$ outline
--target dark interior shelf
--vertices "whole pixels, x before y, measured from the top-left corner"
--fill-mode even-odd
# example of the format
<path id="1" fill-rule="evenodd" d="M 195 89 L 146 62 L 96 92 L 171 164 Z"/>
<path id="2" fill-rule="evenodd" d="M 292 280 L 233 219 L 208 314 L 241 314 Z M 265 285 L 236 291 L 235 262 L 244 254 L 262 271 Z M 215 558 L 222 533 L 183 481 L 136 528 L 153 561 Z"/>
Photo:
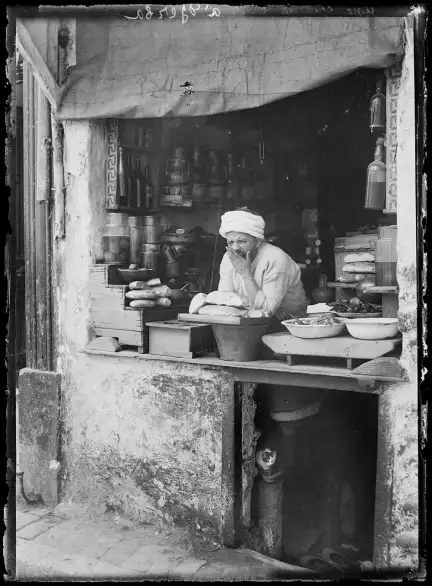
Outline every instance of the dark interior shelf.
<path id="1" fill-rule="evenodd" d="M 157 209 L 149 209 L 130 207 L 124 206 L 120 206 L 120 207 L 113 209 L 107 208 L 106 212 L 111 213 L 126 213 L 134 215 L 149 215 L 157 213 L 161 210 Z"/>

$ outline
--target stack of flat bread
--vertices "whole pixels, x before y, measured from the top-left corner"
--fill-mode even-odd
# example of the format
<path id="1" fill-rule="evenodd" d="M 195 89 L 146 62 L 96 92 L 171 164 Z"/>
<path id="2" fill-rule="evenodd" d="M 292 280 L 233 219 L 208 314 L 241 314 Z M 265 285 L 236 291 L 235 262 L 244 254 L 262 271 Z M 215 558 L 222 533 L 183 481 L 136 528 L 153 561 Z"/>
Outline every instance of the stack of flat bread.
<path id="1" fill-rule="evenodd" d="M 361 281 L 368 275 L 375 275 L 375 255 L 370 252 L 366 253 L 350 253 L 344 257 L 344 263 L 341 276 L 337 279 L 339 282 L 350 283 L 356 283 Z"/>

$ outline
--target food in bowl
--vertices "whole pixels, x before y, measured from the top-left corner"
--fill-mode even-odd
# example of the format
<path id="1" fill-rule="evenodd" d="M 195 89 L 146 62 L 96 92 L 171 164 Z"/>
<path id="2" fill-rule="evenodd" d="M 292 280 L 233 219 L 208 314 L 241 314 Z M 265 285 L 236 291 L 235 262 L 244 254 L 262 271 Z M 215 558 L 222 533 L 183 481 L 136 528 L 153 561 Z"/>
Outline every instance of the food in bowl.
<path id="1" fill-rule="evenodd" d="M 381 306 L 366 302 L 362 302 L 361 300 L 355 297 L 348 302 L 340 300 L 334 302 L 329 304 L 333 311 L 338 314 L 343 314 L 343 317 L 350 315 L 357 315 L 360 317 L 363 315 L 368 315 L 372 314 L 377 317 L 381 315 L 382 311 L 382 307 Z"/>
<path id="2" fill-rule="evenodd" d="M 312 339 L 332 337 L 340 335 L 343 331 L 345 327 L 345 322 L 331 314 L 325 314 L 312 318 L 298 318 L 287 320 L 281 322 L 291 334 L 299 338 Z"/>
<path id="3" fill-rule="evenodd" d="M 345 321 L 345 325 L 350 335 L 358 339 L 369 340 L 380 340 L 395 337 L 398 333 L 398 322 L 397 318 L 356 318 Z"/>

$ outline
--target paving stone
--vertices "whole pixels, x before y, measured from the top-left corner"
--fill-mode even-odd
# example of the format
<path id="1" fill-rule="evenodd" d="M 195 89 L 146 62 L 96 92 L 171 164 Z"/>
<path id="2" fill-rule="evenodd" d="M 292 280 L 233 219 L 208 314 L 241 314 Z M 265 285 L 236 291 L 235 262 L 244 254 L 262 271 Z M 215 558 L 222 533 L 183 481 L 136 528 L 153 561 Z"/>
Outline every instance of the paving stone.
<path id="1" fill-rule="evenodd" d="M 122 563 L 123 568 L 141 571 L 146 575 L 168 575 L 170 571 L 185 561 L 185 556 L 173 550 L 163 549 L 157 546 L 151 545 L 146 545 L 124 560 Z"/>
<path id="2" fill-rule="evenodd" d="M 120 564 L 127 558 L 134 554 L 141 544 L 135 540 L 131 540 L 125 539 L 124 541 L 116 543 L 116 544 L 105 549 L 105 552 L 98 556 L 95 556 L 99 559 L 114 564 Z"/>
<path id="3" fill-rule="evenodd" d="M 52 528 L 60 522 L 60 520 L 52 517 L 45 517 L 27 525 L 17 530 L 17 534 L 20 538 L 30 540 L 35 538 L 44 533 Z"/>
<path id="4" fill-rule="evenodd" d="M 176 577 L 182 578 L 193 577 L 198 570 L 202 567 L 207 564 L 206 560 L 187 560 L 175 567 L 170 573 L 171 576 L 175 578 Z"/>

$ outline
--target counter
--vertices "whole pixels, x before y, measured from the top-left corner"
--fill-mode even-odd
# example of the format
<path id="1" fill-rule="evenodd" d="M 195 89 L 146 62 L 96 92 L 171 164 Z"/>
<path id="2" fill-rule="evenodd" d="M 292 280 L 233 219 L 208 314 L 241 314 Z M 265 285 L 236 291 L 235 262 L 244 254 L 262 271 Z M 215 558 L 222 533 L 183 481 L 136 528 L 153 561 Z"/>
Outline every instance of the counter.
<path id="1" fill-rule="evenodd" d="M 292 366 L 277 360 L 263 360 L 252 362 L 228 362 L 212 357 L 191 359 L 163 357 L 127 351 L 113 352 L 85 349 L 80 355 L 80 372 L 84 373 L 71 398 L 76 428 L 82 428 L 72 447 L 75 474 L 70 485 L 72 499 L 83 491 L 92 492 L 92 499 L 118 506 L 140 520 L 159 519 L 198 528 L 224 545 L 235 545 L 239 522 L 247 525 L 250 518 L 250 495 L 254 453 L 253 437 L 255 408 L 253 396 L 256 383 L 286 385 L 288 394 L 291 386 L 354 392 L 380 393 L 379 389 L 362 386 L 345 368 Z M 239 517 L 238 506 L 243 511 Z"/>

